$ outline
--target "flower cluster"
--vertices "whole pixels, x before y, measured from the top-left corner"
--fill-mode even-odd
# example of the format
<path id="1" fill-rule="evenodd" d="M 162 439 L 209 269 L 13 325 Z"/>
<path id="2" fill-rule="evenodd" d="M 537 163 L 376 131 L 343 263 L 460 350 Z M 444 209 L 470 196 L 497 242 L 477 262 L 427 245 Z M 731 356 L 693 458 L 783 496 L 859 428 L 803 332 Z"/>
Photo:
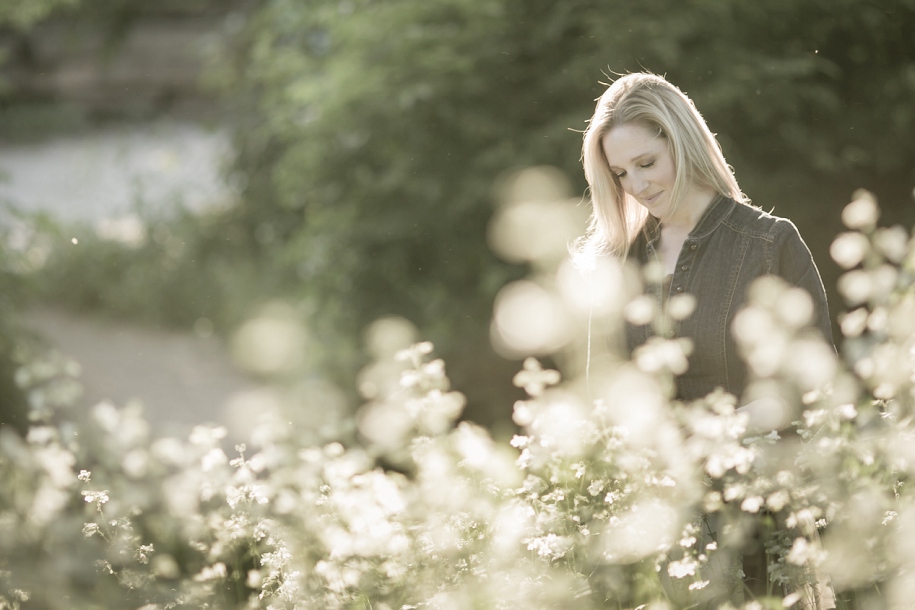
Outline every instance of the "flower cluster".
<path id="1" fill-rule="evenodd" d="M 335 438 L 291 434 L 284 417 L 267 417 L 244 444 L 230 445 L 224 428 L 200 425 L 186 438 L 152 438 L 139 406 L 100 404 L 80 426 L 56 421 L 48 388 L 67 387 L 74 373 L 55 357 L 29 365 L 19 380 L 33 394 L 36 421 L 26 438 L 0 429 L 0 608 L 89 606 L 162 608 L 339 609 L 681 607 L 716 600 L 730 607 L 753 554 L 765 557 L 768 597 L 744 600 L 744 608 L 824 606 L 834 594 L 840 607 L 868 606 L 879 594 L 887 607 L 906 607 L 915 596 L 915 503 L 907 484 L 915 469 L 915 243 L 901 228 L 877 229 L 875 201 L 862 192 L 842 215 L 850 231 L 836 238 L 831 254 L 847 270 L 839 286 L 852 311 L 840 317 L 846 346 L 839 357 L 808 327 L 810 304 L 806 295 L 771 278 L 758 282 L 734 329 L 752 375 L 750 390 L 774 418 L 762 422 L 737 407 L 736 398 L 720 391 L 688 404 L 671 399 L 672 380 L 682 372 L 689 344 L 660 338 L 643 346 L 630 362 L 596 348 L 588 367 L 574 338 L 551 355 L 557 371 L 530 357 L 513 381 L 528 394 L 512 411 L 518 434 L 503 441 L 459 417 L 464 403 L 427 342 L 382 355 L 359 382 L 367 402 Z M 608 329 L 626 317 L 648 321 L 661 330 L 693 309 L 688 301 L 672 303 L 666 312 L 597 291 L 575 302 L 577 282 L 566 265 L 553 262 L 533 283 L 566 316 L 569 336 L 588 327 Z M 631 270 L 597 265 L 589 272 L 633 295 Z M 510 326 L 495 329 L 511 340 Z"/>

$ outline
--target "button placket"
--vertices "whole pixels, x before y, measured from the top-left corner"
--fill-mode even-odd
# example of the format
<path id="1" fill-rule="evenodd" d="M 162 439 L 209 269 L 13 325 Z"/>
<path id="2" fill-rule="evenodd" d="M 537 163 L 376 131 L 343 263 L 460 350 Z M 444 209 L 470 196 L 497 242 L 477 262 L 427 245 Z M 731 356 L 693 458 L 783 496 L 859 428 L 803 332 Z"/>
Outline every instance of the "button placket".
<path id="1" fill-rule="evenodd" d="M 650 292 L 654 294 L 658 307 L 662 309 L 664 300 L 663 293 L 663 282 L 650 288 Z M 654 241 L 647 243 L 646 248 L 649 262 L 653 262 L 660 263 L 660 259 L 654 246 Z"/>
<path id="2" fill-rule="evenodd" d="M 675 295 L 683 294 L 687 283 L 688 273 L 694 263 L 698 246 L 696 242 L 687 241 L 681 253 L 683 260 L 676 266 L 672 281 L 669 295 Z M 665 333 L 668 338 L 673 338 L 679 333 L 680 322 L 678 321 L 673 324 L 672 329 Z"/>
<path id="3" fill-rule="evenodd" d="M 676 293 L 679 294 L 683 292 L 683 285 L 686 281 L 686 278 L 682 277 L 680 272 L 684 273 L 688 271 L 693 259 L 692 253 L 698 248 L 698 244 L 686 242 L 689 243 L 689 248 L 686 250 L 684 259 L 674 274 L 671 290 Z"/>

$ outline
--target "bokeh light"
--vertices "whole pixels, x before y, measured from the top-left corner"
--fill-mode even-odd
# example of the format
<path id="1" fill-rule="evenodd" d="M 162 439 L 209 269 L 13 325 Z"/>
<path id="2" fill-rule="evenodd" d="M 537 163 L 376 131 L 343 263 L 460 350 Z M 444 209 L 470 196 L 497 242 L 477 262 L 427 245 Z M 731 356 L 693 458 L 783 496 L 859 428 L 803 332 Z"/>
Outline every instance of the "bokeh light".
<path id="1" fill-rule="evenodd" d="M 615 316 L 625 303 L 628 292 L 622 266 L 613 259 L 601 257 L 591 261 L 586 267 L 579 260 L 567 259 L 561 264 L 556 275 L 557 286 L 564 301 L 571 310 L 580 314 L 599 316 Z"/>
<path id="2" fill-rule="evenodd" d="M 608 523 L 601 535 L 601 559 L 611 563 L 634 563 L 646 557 L 668 549 L 672 547 L 682 523 L 680 514 L 673 506 L 660 500 L 647 500 L 635 504 Z"/>
<path id="3" fill-rule="evenodd" d="M 539 166 L 518 171 L 503 177 L 497 189 L 498 207 L 488 228 L 488 241 L 492 250 L 501 257 L 511 262 L 552 265 L 563 259 L 568 253 L 570 245 L 582 232 L 587 215 L 579 199 L 569 199 L 570 188 L 567 179 L 560 170 L 547 166 Z"/>
<path id="4" fill-rule="evenodd" d="M 242 325 L 234 335 L 232 343 L 232 353 L 237 363 L 243 368 L 255 374 L 266 376 L 282 375 L 302 371 L 307 362 L 306 352 L 309 341 L 307 332 L 292 308 L 282 303 L 274 303 L 264 307 L 259 315 Z"/>
<path id="5" fill-rule="evenodd" d="M 491 335 L 494 347 L 500 353 L 508 357 L 517 357 L 530 354 L 547 354 L 555 352 L 572 340 L 574 329 L 570 322 L 565 306 L 558 296 L 537 283 L 527 280 L 510 283 L 499 292 L 495 300 L 493 322 Z"/>

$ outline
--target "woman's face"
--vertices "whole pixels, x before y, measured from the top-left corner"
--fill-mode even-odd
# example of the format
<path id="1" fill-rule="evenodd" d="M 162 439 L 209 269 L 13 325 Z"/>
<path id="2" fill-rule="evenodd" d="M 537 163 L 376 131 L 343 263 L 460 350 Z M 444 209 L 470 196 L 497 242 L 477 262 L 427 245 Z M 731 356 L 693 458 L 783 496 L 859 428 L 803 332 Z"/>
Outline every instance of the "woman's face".
<path id="1" fill-rule="evenodd" d="M 633 197 L 655 217 L 664 218 L 671 205 L 671 199 L 676 177 L 676 168 L 666 139 L 655 131 L 638 124 L 624 124 L 611 129 L 602 139 L 602 147 L 610 169 L 617 178 L 623 190 Z"/>

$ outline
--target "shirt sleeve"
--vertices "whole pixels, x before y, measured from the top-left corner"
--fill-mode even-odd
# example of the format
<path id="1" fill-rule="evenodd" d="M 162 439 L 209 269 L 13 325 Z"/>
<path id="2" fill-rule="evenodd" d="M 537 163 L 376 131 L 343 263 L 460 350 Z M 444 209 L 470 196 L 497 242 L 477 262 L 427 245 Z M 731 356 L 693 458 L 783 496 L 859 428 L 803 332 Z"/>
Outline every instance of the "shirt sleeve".
<path id="1" fill-rule="evenodd" d="M 773 245 L 772 272 L 791 284 L 803 288 L 811 295 L 814 305 L 814 316 L 813 325 L 817 327 L 825 339 L 834 346 L 833 336 L 826 295 L 822 280 L 811 253 L 794 224 L 788 220 L 782 220 L 778 225 L 778 231 Z"/>

